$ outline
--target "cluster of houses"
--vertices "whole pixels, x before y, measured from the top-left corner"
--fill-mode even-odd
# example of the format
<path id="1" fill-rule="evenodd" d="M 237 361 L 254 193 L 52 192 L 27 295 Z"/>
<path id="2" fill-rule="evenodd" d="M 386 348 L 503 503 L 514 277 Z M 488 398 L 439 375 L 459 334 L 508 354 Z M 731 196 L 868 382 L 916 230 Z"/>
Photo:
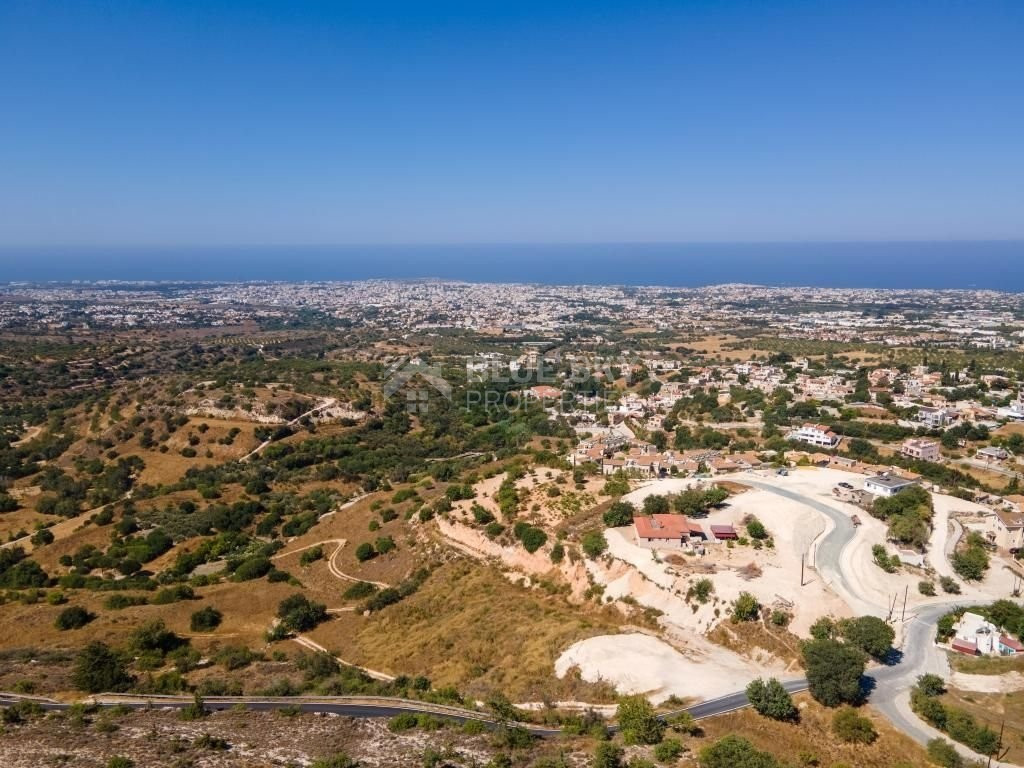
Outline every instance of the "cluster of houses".
<path id="1" fill-rule="evenodd" d="M 662 477 L 671 474 L 694 474 L 701 473 L 716 474 L 740 471 L 761 467 L 764 463 L 755 452 L 739 453 L 725 456 L 719 451 L 711 449 L 695 449 L 682 451 L 670 449 L 660 450 L 652 444 L 615 433 L 607 432 L 580 441 L 569 457 L 570 464 L 576 466 L 590 461 L 600 467 L 602 474 L 609 475 L 619 472 L 646 477 Z"/>

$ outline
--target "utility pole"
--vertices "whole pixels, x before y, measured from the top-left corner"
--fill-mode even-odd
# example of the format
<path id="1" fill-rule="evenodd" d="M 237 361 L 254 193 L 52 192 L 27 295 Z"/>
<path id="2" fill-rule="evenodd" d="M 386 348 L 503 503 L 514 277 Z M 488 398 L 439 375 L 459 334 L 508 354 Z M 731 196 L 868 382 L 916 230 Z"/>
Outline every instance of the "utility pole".
<path id="1" fill-rule="evenodd" d="M 805 558 L 805 554 L 801 554 L 801 565 L 800 586 L 802 587 L 804 584 L 804 572 Z"/>
<path id="2" fill-rule="evenodd" d="M 905 592 L 902 611 L 901 616 L 901 622 L 905 621 L 905 614 L 908 595 L 909 585 L 905 586 Z"/>

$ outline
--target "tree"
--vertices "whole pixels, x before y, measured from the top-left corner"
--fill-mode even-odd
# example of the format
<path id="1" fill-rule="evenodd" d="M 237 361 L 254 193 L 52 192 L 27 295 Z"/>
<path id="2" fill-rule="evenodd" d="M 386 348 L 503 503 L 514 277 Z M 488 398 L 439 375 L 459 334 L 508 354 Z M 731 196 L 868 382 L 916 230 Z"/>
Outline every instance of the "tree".
<path id="1" fill-rule="evenodd" d="M 47 528 L 41 528 L 33 535 L 30 541 L 36 547 L 44 546 L 53 542 L 54 540 L 54 534 Z"/>
<path id="2" fill-rule="evenodd" d="M 629 502 L 620 500 L 613 503 L 603 516 L 603 521 L 606 527 L 620 527 L 630 525 L 636 512 L 635 506 Z"/>
<path id="3" fill-rule="evenodd" d="M 804 644 L 802 654 L 811 695 L 819 702 L 832 708 L 843 704 L 857 704 L 864 698 L 860 683 L 866 665 L 866 657 L 861 649 L 832 640 L 813 640 Z"/>
<path id="4" fill-rule="evenodd" d="M 798 713 L 790 695 L 777 679 L 771 678 L 766 681 L 759 678 L 751 682 L 746 689 L 746 695 L 753 708 L 760 714 L 771 719 L 783 721 L 795 719 Z"/>
<path id="5" fill-rule="evenodd" d="M 60 613 L 55 621 L 55 627 L 62 631 L 82 628 L 94 619 L 94 615 L 84 608 L 80 606 L 71 606 L 66 608 Z"/>
<path id="6" fill-rule="evenodd" d="M 851 707 L 846 706 L 839 709 L 833 716 L 832 727 L 835 734 L 844 742 L 862 744 L 870 744 L 876 740 L 877 734 L 871 721 L 867 718 L 860 715 Z"/>
<path id="7" fill-rule="evenodd" d="M 756 749 L 748 740 L 735 735 L 731 734 L 724 737 L 713 744 L 701 750 L 699 757 L 700 768 L 779 768 L 780 764 L 773 755 Z"/>
<path id="8" fill-rule="evenodd" d="M 209 632 L 217 628 L 221 623 L 223 616 L 221 612 L 211 606 L 207 606 L 200 610 L 192 613 L 190 620 L 190 629 L 194 632 Z"/>
<path id="9" fill-rule="evenodd" d="M 843 620 L 839 623 L 838 630 L 841 637 L 848 643 L 860 649 L 875 659 L 883 659 L 892 651 L 892 647 L 895 637 L 895 630 L 882 619 L 872 616 L 865 616 Z"/>
<path id="10" fill-rule="evenodd" d="M 76 688 L 88 693 L 117 692 L 127 690 L 134 680 L 128 673 L 121 657 L 102 642 L 93 642 L 81 650 L 76 657 L 75 666 L 72 677 L 72 681 Z"/>
<path id="11" fill-rule="evenodd" d="M 760 610 L 760 605 L 755 596 L 747 592 L 741 592 L 737 599 L 733 602 L 731 617 L 734 623 L 746 621 L 753 621 L 758 618 Z"/>
<path id="12" fill-rule="evenodd" d="M 583 535 L 581 542 L 582 549 L 587 556 L 591 558 L 596 558 L 607 550 L 607 542 L 602 531 L 590 531 Z"/>
<path id="13" fill-rule="evenodd" d="M 955 553 L 951 559 L 951 565 L 957 574 L 966 581 L 977 581 L 982 579 L 989 566 L 989 558 L 984 546 L 984 541 L 979 534 L 973 532 L 968 536 L 966 548 Z"/>
<path id="14" fill-rule="evenodd" d="M 284 627 L 288 630 L 298 632 L 309 631 L 328 618 L 326 606 L 309 600 L 303 595 L 296 593 L 282 601 L 279 605 L 277 615 Z"/>
<path id="15" fill-rule="evenodd" d="M 657 718 L 653 707 L 647 699 L 641 695 L 624 696 L 618 701 L 617 716 L 620 730 L 626 744 L 656 744 L 661 740 L 665 726 L 663 722 Z"/>
<path id="16" fill-rule="evenodd" d="M 654 494 L 646 497 L 643 501 L 643 511 L 645 515 L 662 514 L 668 513 L 670 510 L 669 500 L 666 496 Z"/>

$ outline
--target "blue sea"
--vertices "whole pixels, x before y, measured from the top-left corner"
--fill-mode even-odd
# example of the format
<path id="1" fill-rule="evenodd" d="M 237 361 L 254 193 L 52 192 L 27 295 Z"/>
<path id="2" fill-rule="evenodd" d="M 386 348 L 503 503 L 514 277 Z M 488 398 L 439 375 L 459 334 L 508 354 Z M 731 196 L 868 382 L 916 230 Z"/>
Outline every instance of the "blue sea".
<path id="1" fill-rule="evenodd" d="M 483 282 L 522 282 L 556 284 L 600 284 L 694 286 L 727 283 L 837 287 L 992 289 L 1024 293 L 1024 241 L 944 242 L 818 242 L 788 243 L 540 244 L 212 247 L 0 248 L 0 282 L 98 280 L 224 281 L 304 281 L 435 278 Z"/>

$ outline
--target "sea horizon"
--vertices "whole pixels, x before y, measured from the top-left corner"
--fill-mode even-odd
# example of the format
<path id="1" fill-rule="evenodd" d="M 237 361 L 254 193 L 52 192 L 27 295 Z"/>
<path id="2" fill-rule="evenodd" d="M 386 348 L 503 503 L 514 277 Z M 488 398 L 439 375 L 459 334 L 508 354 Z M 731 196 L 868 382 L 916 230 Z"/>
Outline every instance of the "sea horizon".
<path id="1" fill-rule="evenodd" d="M 653 285 L 682 288 L 734 283 L 774 286 L 883 289 L 955 289 L 1024 292 L 1024 240 L 992 240 L 984 241 L 894 241 L 607 243 L 519 243 L 363 245 L 171 246 L 0 246 L 0 282 L 245 282 L 249 281 L 292 282 L 351 281 L 378 279 L 413 280 L 435 279 L 487 283 L 528 283 L 558 285 Z"/>

